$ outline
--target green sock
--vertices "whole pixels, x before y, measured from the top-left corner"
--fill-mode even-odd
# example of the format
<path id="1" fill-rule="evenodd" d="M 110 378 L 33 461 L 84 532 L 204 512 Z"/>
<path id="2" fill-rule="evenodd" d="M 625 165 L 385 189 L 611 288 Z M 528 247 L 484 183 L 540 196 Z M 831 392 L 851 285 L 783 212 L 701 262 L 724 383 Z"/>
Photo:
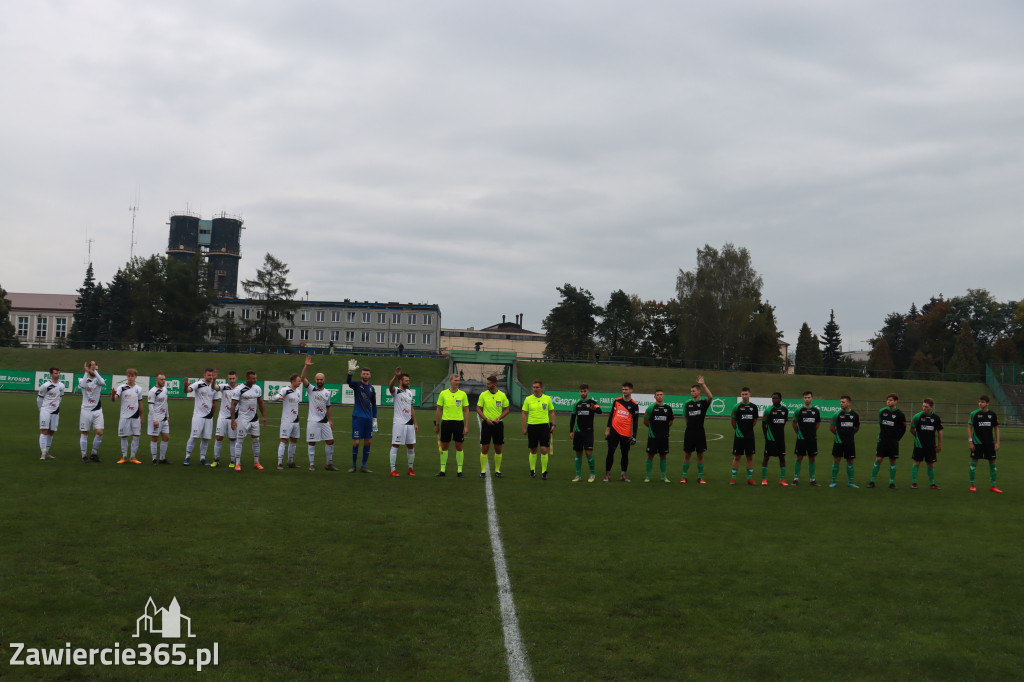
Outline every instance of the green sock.
<path id="1" fill-rule="evenodd" d="M 582 459 L 583 459 L 581 455 L 577 455 L 575 458 L 575 464 L 576 476 L 579 477 L 581 476 L 582 466 Z"/>
<path id="2" fill-rule="evenodd" d="M 998 470 L 994 462 L 990 461 L 989 463 L 990 469 L 990 478 L 991 484 L 994 488 L 997 480 Z"/>
<path id="3" fill-rule="evenodd" d="M 682 476 L 683 478 L 687 478 L 690 465 L 690 461 L 684 461 L 683 465 Z"/>
<path id="4" fill-rule="evenodd" d="M 593 455 L 588 455 L 587 460 L 590 472 L 593 475 L 595 472 L 595 464 Z"/>
<path id="5" fill-rule="evenodd" d="M 485 473 L 487 468 L 488 458 L 487 454 L 481 453 L 480 456 L 481 473 Z"/>
<path id="6" fill-rule="evenodd" d="M 895 464 L 891 464 L 889 470 L 889 479 L 890 485 L 895 485 L 896 470 L 897 468 Z"/>
<path id="7" fill-rule="evenodd" d="M 919 469 L 919 465 L 915 463 L 916 464 L 912 465 L 911 476 L 912 484 L 915 485 L 917 484 Z"/>
<path id="8" fill-rule="evenodd" d="M 448 458 L 448 453 L 446 450 L 442 450 L 440 454 L 440 469 L 442 472 L 445 471 Z"/>
<path id="9" fill-rule="evenodd" d="M 762 476 L 762 480 L 766 480 L 767 479 L 768 467 L 766 466 L 762 466 L 761 470 Z"/>
<path id="10" fill-rule="evenodd" d="M 780 481 L 784 481 L 786 477 L 786 467 L 782 466 L 784 467 L 780 467 Z"/>
<path id="11" fill-rule="evenodd" d="M 738 474 L 738 469 L 736 468 L 731 468 L 731 477 L 732 479 L 736 479 Z"/>
<path id="12" fill-rule="evenodd" d="M 704 464 L 702 463 L 698 463 L 698 479 L 702 479 L 703 475 L 704 468 Z"/>
<path id="13" fill-rule="evenodd" d="M 972 461 L 969 466 L 969 476 L 971 485 L 975 485 L 975 475 L 977 464 L 975 461 Z"/>
<path id="14" fill-rule="evenodd" d="M 536 469 L 537 457 L 536 453 L 529 453 L 529 464 L 531 472 L 535 472 Z"/>
<path id="15" fill-rule="evenodd" d="M 832 481 L 834 484 L 837 480 L 838 473 L 840 468 L 839 463 L 835 462 L 832 467 Z"/>
<path id="16" fill-rule="evenodd" d="M 848 464 L 847 467 L 848 482 L 852 484 L 854 477 L 854 464 Z"/>
<path id="17" fill-rule="evenodd" d="M 540 458 L 542 467 L 542 472 L 545 473 L 548 471 L 549 455 L 547 454 L 541 454 Z"/>
<path id="18" fill-rule="evenodd" d="M 933 466 L 929 466 L 927 469 L 929 480 L 931 485 L 935 485 L 935 471 Z"/>
<path id="19" fill-rule="evenodd" d="M 667 477 L 667 458 L 661 458 L 659 464 L 660 468 L 661 478 L 663 479 Z"/>
<path id="20" fill-rule="evenodd" d="M 799 479 L 801 471 L 802 465 L 802 461 L 798 459 L 794 465 L 794 480 Z"/>
<path id="21" fill-rule="evenodd" d="M 875 482 L 880 469 L 880 462 L 876 461 L 872 467 L 871 474 L 871 482 L 873 483 Z"/>
<path id="22" fill-rule="evenodd" d="M 816 474 L 816 468 L 814 460 L 811 460 L 808 465 L 809 476 L 812 481 L 816 480 L 815 472 Z"/>
<path id="23" fill-rule="evenodd" d="M 464 459 L 464 452 L 457 450 L 456 452 L 457 472 L 461 473 L 463 469 Z"/>
<path id="24" fill-rule="evenodd" d="M 653 462 L 653 458 L 647 458 L 646 463 L 646 478 L 650 478 L 652 470 Z"/>
<path id="25" fill-rule="evenodd" d="M 746 471 L 747 477 L 747 481 L 752 480 L 753 476 L 753 468 L 747 468 Z"/>
<path id="26" fill-rule="evenodd" d="M 495 466 L 495 472 L 501 472 L 502 454 L 496 452 L 494 456 Z"/>

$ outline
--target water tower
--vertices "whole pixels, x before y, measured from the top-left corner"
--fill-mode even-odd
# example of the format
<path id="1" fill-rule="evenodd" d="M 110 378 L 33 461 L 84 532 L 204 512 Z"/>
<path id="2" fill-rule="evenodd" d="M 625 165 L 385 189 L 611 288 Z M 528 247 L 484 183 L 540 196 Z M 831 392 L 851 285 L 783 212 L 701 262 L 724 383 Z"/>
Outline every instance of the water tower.
<path id="1" fill-rule="evenodd" d="M 190 264 L 200 251 L 199 240 L 199 216 L 186 211 L 172 214 L 170 218 L 170 227 L 167 253 L 169 257 L 185 264 Z"/>
<path id="2" fill-rule="evenodd" d="M 210 285 L 218 298 L 236 298 L 237 291 L 239 262 L 241 258 L 240 247 L 240 239 L 243 222 L 240 218 L 223 213 L 212 219 L 209 249 L 207 253 Z"/>

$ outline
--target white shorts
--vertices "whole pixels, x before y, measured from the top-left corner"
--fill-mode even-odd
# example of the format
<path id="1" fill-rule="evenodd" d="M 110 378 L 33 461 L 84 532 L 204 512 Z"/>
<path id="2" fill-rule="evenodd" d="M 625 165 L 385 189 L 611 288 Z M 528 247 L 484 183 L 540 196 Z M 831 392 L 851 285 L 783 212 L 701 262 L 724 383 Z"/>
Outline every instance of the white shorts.
<path id="1" fill-rule="evenodd" d="M 393 425 L 392 445 L 398 446 L 403 445 L 414 445 L 416 442 L 416 431 L 414 425 L 405 424 Z"/>
<path id="2" fill-rule="evenodd" d="M 87 432 L 90 430 L 100 430 L 104 429 L 104 418 L 102 410 L 89 410 L 80 412 L 79 430 L 82 432 Z"/>
<path id="3" fill-rule="evenodd" d="M 155 428 L 151 419 L 148 422 L 147 432 L 149 436 L 158 436 L 162 434 L 169 434 L 169 420 L 164 418 Z"/>
<path id="4" fill-rule="evenodd" d="M 213 418 L 209 419 L 201 417 L 193 417 L 190 436 L 192 438 L 199 438 L 204 440 L 208 440 L 211 438 L 213 430 Z"/>
<path id="5" fill-rule="evenodd" d="M 307 442 L 334 441 L 333 430 L 328 422 L 312 422 L 307 424 Z"/>
<path id="6" fill-rule="evenodd" d="M 297 439 L 301 437 L 300 426 L 297 421 L 287 425 L 282 423 L 280 430 L 280 439 L 290 439 L 294 438 Z"/>
<path id="7" fill-rule="evenodd" d="M 59 414 L 53 413 L 53 414 L 41 411 L 40 410 L 39 423 L 39 430 L 45 430 L 56 431 L 59 423 Z"/>
<path id="8" fill-rule="evenodd" d="M 236 434 L 236 430 L 231 427 L 231 421 L 230 417 L 225 417 L 221 416 L 217 421 L 216 430 L 216 436 L 223 438 L 227 438 L 234 441 Z"/>
<path id="9" fill-rule="evenodd" d="M 248 435 L 259 438 L 260 434 L 260 423 L 258 419 L 247 422 L 237 422 L 236 439 L 243 439 Z"/>
<path id="10" fill-rule="evenodd" d="M 119 418 L 118 433 L 119 437 L 138 436 L 141 434 L 141 418 L 137 417 L 133 418 Z"/>

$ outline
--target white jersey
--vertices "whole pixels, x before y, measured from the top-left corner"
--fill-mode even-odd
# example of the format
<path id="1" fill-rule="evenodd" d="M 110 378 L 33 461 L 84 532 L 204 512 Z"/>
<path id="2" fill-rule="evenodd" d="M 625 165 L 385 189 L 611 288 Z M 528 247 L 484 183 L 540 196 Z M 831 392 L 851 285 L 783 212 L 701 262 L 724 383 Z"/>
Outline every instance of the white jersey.
<path id="1" fill-rule="evenodd" d="M 325 388 L 319 388 L 314 384 L 310 383 L 307 388 L 309 403 L 309 410 L 307 420 L 307 426 L 312 424 L 321 423 L 328 423 L 328 409 L 330 405 L 331 396 L 331 392 Z"/>
<path id="2" fill-rule="evenodd" d="M 37 399 L 37 404 L 42 414 L 50 414 L 54 415 L 59 414 L 60 404 L 66 387 L 60 382 L 55 383 L 48 379 L 38 390 Z"/>
<path id="3" fill-rule="evenodd" d="M 276 398 L 282 401 L 283 407 L 281 421 L 281 427 L 282 431 L 298 423 L 299 413 L 299 407 L 301 400 L 302 393 L 301 389 L 294 389 L 289 386 L 284 386 L 279 391 Z"/>
<path id="4" fill-rule="evenodd" d="M 199 418 L 212 420 L 214 413 L 214 404 L 216 400 L 216 390 L 213 385 L 209 385 L 203 380 L 199 380 L 190 385 L 193 394 L 194 402 L 194 408 L 193 419 Z"/>
<path id="5" fill-rule="evenodd" d="M 236 400 L 238 401 L 235 418 L 240 432 L 243 426 L 251 422 L 258 421 L 259 416 L 258 401 L 262 396 L 262 391 L 260 387 L 255 384 L 248 386 L 244 384 L 238 387 Z"/>
<path id="6" fill-rule="evenodd" d="M 157 422 L 167 421 L 168 417 L 168 398 L 166 388 L 154 386 L 148 393 L 149 417 L 150 422 L 159 421 Z"/>
<path id="7" fill-rule="evenodd" d="M 393 432 L 397 432 L 402 427 L 409 425 L 413 425 L 412 408 L 413 410 L 413 395 L 411 391 L 407 389 L 398 388 L 392 392 L 394 402 L 393 423 Z"/>
<path id="8" fill-rule="evenodd" d="M 232 401 L 237 399 L 238 390 L 243 384 L 236 384 L 234 388 L 227 384 L 218 384 L 215 388 L 215 395 L 221 401 L 219 410 L 218 421 L 226 420 L 229 421 L 232 419 L 232 408 L 231 410 Z"/>
<path id="9" fill-rule="evenodd" d="M 142 388 L 138 385 L 130 385 L 127 383 L 122 383 L 116 388 L 116 392 L 120 406 L 120 419 L 134 419 L 140 417 L 140 406 L 143 396 Z"/>
<path id="10" fill-rule="evenodd" d="M 105 387 L 105 380 L 97 373 L 96 375 L 86 374 L 83 378 L 79 380 L 79 386 L 82 396 L 81 412 L 87 412 L 97 410 L 101 410 L 102 392 Z"/>

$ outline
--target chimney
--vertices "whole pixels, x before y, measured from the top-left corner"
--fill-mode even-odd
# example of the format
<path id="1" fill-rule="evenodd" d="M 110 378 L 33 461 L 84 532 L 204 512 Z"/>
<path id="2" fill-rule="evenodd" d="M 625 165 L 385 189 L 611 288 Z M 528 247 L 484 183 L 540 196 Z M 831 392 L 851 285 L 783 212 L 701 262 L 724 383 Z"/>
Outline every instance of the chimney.
<path id="1" fill-rule="evenodd" d="M 502 320 L 503 325 L 506 321 L 506 315 L 503 314 L 502 319 Z"/>

